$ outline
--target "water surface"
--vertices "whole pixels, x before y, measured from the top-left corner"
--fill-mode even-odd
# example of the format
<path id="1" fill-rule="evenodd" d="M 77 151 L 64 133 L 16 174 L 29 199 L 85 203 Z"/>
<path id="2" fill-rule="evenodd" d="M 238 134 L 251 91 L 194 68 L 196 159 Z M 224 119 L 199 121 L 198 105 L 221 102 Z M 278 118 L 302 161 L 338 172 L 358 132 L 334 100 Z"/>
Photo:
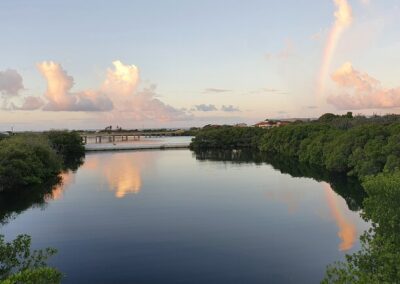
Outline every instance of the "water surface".
<path id="1" fill-rule="evenodd" d="M 318 283 L 324 275 L 326 265 L 344 258 L 345 253 L 351 253 L 359 249 L 358 237 L 367 227 L 357 211 L 359 202 L 349 192 L 352 187 L 344 184 L 318 181 L 309 177 L 293 177 L 297 174 L 286 174 L 266 163 L 242 162 L 222 156 L 218 158 L 201 153 L 196 155 L 187 149 L 162 151 L 110 152 L 88 154 L 83 165 L 74 173 L 63 173 L 64 183 L 47 196 L 45 206 L 34 206 L 22 212 L 13 219 L 9 219 L 0 229 L 8 240 L 21 233 L 32 235 L 34 247 L 56 247 L 59 252 L 50 262 L 65 274 L 64 283 Z"/>

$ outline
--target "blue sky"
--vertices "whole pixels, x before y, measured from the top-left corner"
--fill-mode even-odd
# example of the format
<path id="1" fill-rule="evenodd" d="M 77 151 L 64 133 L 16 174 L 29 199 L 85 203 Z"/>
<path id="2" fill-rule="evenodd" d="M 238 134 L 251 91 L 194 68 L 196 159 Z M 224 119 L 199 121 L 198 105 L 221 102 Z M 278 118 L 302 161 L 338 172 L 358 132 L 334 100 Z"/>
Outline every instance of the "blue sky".
<path id="1" fill-rule="evenodd" d="M 25 128 L 69 127 L 73 128 L 100 127 L 113 123 L 129 127 L 179 126 L 202 125 L 208 123 L 256 122 L 267 117 L 313 117 L 328 111 L 343 112 L 350 110 L 361 113 L 399 112 L 397 98 L 387 103 L 389 90 L 397 96 L 400 66 L 400 13 L 398 0 L 343 0 L 351 9 L 352 22 L 341 34 L 330 64 L 324 93 L 318 98 L 316 87 L 327 39 L 335 23 L 334 11 L 338 9 L 333 0 L 235 1 L 160 1 L 12 1 L 4 0 L 0 2 L 1 32 L 0 40 L 1 48 L 0 72 L 10 69 L 15 70 L 23 79 L 23 88 L 13 97 L 0 89 L 3 108 L 0 112 L 0 127 L 7 128 L 12 124 Z M 132 93 L 132 116 L 126 108 L 122 118 L 115 100 L 113 109 L 94 111 L 72 110 L 66 106 L 57 110 L 47 107 L 27 111 L 18 108 L 28 96 L 43 98 L 43 104 L 51 103 L 51 96 L 45 94 L 48 81 L 38 69 L 38 65 L 45 61 L 54 61 L 69 76 L 73 77 L 74 85 L 67 95 L 94 89 L 103 92 L 102 85 L 112 64 L 116 59 L 128 66 L 135 65 L 140 75 Z M 355 85 L 343 84 L 345 76 L 356 82 L 361 73 L 382 82 L 375 91 L 360 99 L 364 92 Z M 133 96 L 154 85 L 152 93 L 145 96 L 148 100 L 146 114 L 141 113 L 142 105 Z M 349 61 L 352 67 L 335 82 L 329 76 Z M 200 111 L 195 107 L 203 104 L 216 106 L 214 111 Z M 241 111 L 222 111 L 222 106 L 230 106 Z M 158 117 L 159 112 L 169 114 Z M 110 97 L 117 95 L 106 93 Z"/>

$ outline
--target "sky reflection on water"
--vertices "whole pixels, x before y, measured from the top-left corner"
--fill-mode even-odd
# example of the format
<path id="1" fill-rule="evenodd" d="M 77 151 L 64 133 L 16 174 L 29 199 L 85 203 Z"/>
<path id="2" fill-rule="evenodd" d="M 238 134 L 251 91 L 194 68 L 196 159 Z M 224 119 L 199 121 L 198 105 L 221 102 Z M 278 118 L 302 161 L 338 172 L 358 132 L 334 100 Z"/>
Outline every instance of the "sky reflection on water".
<path id="1" fill-rule="evenodd" d="M 359 249 L 358 237 L 367 226 L 357 212 L 349 210 L 344 199 L 333 191 L 327 183 L 315 181 L 309 178 L 296 178 L 279 172 L 267 164 L 237 163 L 218 161 L 198 161 L 189 150 L 170 150 L 164 151 L 113 152 L 89 154 L 81 167 L 74 173 L 63 174 L 63 185 L 56 187 L 44 211 L 37 208 L 29 209 L 1 228 L 8 239 L 21 232 L 31 234 L 37 247 L 52 246 L 60 251 L 51 263 L 66 273 L 65 283 L 85 283 L 96 281 L 100 283 L 188 283 L 245 283 L 314 283 L 322 279 L 326 265 L 344 258 L 344 252 L 349 253 Z"/>
<path id="2" fill-rule="evenodd" d="M 352 220 L 351 221 L 351 216 L 347 216 L 346 212 L 347 207 L 345 202 L 343 202 L 343 199 L 336 195 L 332 189 L 329 184 L 322 182 L 324 189 L 326 194 L 327 204 L 331 212 L 331 215 L 335 221 L 339 229 L 338 236 L 341 240 L 339 247 L 340 251 L 346 251 L 352 248 L 357 239 L 357 230 L 356 226 Z"/>
<path id="3" fill-rule="evenodd" d="M 108 189 L 115 192 L 115 198 L 123 198 L 129 194 L 137 194 L 141 189 L 142 181 L 140 164 L 146 163 L 146 161 L 142 159 L 142 156 L 138 155 L 132 160 L 130 156 L 123 153 L 117 153 L 111 157 L 98 155 L 88 155 L 87 160 L 90 169 L 98 173 L 101 173 L 106 179 Z M 85 163 L 82 167 L 85 168 Z"/>

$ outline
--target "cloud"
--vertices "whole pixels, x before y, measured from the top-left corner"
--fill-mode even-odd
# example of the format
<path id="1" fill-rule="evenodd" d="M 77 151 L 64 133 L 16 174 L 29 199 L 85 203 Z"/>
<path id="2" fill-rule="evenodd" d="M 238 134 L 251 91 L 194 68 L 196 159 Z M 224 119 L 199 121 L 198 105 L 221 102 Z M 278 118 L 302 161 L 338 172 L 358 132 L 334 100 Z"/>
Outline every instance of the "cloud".
<path id="1" fill-rule="evenodd" d="M 386 108 L 391 108 L 400 107 L 400 87 L 390 89 L 382 86 L 380 81 L 372 77 L 366 73 L 361 72 L 353 68 L 352 63 L 346 63 L 332 74 L 331 78 L 337 85 L 340 89 L 341 94 L 328 96 L 328 102 L 337 108 L 343 110 L 367 109 Z"/>
<path id="2" fill-rule="evenodd" d="M 231 92 L 231 90 L 227 89 L 211 88 L 208 88 L 204 89 L 203 93 L 220 93 Z"/>
<path id="3" fill-rule="evenodd" d="M 236 107 L 235 107 L 232 105 L 226 105 L 228 106 L 223 105 L 221 108 L 221 111 L 228 112 L 240 112 L 240 109 Z"/>
<path id="4" fill-rule="evenodd" d="M 136 89 L 139 79 L 139 72 L 138 68 L 134 65 L 124 65 L 121 61 L 117 60 L 112 62 L 114 69 L 107 69 L 107 75 L 106 79 L 103 84 L 102 89 L 105 92 L 112 95 L 114 94 L 126 96 L 132 95 Z"/>
<path id="5" fill-rule="evenodd" d="M 18 95 L 20 91 L 24 89 L 22 76 L 15 70 L 9 69 L 8 69 L 4 71 L 0 71 L 0 95 L 7 96 L 14 96 Z"/>
<path id="6" fill-rule="evenodd" d="M 255 90 L 251 90 L 246 93 L 243 94 L 246 95 L 260 95 L 269 94 L 267 95 L 276 94 L 289 94 L 285 91 L 272 88 L 262 88 Z"/>
<path id="7" fill-rule="evenodd" d="M 191 118 L 187 115 L 185 111 L 175 108 L 169 105 L 164 103 L 156 98 L 156 85 L 153 84 L 149 87 L 143 89 L 135 94 L 132 93 L 128 98 L 123 98 L 115 103 L 119 112 L 124 112 L 129 114 L 128 118 L 136 120 L 146 120 L 169 121 L 186 120 Z"/>
<path id="8" fill-rule="evenodd" d="M 162 122 L 171 121 L 190 120 L 191 116 L 187 114 L 184 110 L 175 108 L 173 106 L 166 104 L 157 98 L 156 87 L 155 83 L 141 90 L 137 90 L 139 85 L 139 69 L 133 65 L 127 65 L 119 61 L 113 61 L 113 69 L 108 69 L 106 78 L 101 87 L 101 91 L 105 93 L 113 102 L 114 106 L 113 117 L 119 117 L 122 112 L 125 119 L 138 121 L 153 120 Z"/>
<path id="9" fill-rule="evenodd" d="M 289 39 L 287 39 L 284 44 L 284 48 L 276 53 L 267 53 L 265 56 L 266 59 L 279 59 L 283 60 L 287 59 L 291 57 L 295 54 L 295 46 L 293 42 Z"/>
<path id="10" fill-rule="evenodd" d="M 29 97 L 25 97 L 23 102 L 22 106 L 19 107 L 14 105 L 14 103 L 12 108 L 16 110 L 34 110 L 39 109 L 45 105 L 45 104 L 44 100 L 40 97 L 32 96 L 27 96 Z"/>
<path id="11" fill-rule="evenodd" d="M 333 0 L 336 9 L 334 13 L 335 21 L 330 31 L 329 35 L 327 39 L 326 44 L 324 51 L 322 63 L 321 68 L 319 73 L 318 86 L 318 95 L 322 95 L 324 93 L 325 89 L 326 78 L 328 77 L 330 66 L 338 43 L 340 39 L 342 34 L 351 24 L 353 19 L 352 14 L 352 9 L 347 0 Z"/>
<path id="12" fill-rule="evenodd" d="M 271 88 L 264 88 L 260 90 L 263 92 L 273 94 L 286 94 L 289 92 L 285 91 Z"/>
<path id="13" fill-rule="evenodd" d="M 48 62 L 43 62 L 37 65 L 40 72 L 47 81 L 47 89 L 44 97 L 49 101 L 44 107 L 43 110 L 52 111 L 110 111 L 113 107 L 113 102 L 103 93 L 98 91 L 88 90 L 75 93 L 71 92 L 74 82 L 73 77 L 69 76 L 66 71 L 62 69 L 61 64 L 50 61 Z"/>
<path id="14" fill-rule="evenodd" d="M 210 105 L 203 104 L 199 104 L 201 105 L 195 105 L 193 110 L 197 111 L 208 112 L 212 111 L 216 111 L 218 110 L 215 105 L 209 104 Z"/>
<path id="15" fill-rule="evenodd" d="M 334 0 L 334 4 L 336 5 L 337 9 L 334 14 L 334 15 L 336 19 L 335 25 L 343 27 L 346 27 L 350 25 L 352 21 L 352 11 L 351 7 L 348 3 L 347 0 Z"/>
<path id="16" fill-rule="evenodd" d="M 371 3 L 371 1 L 369 0 L 360 0 L 360 2 L 364 5 L 370 5 Z"/>
<path id="17" fill-rule="evenodd" d="M 156 89 L 156 85 L 151 85 L 138 90 L 139 82 L 139 71 L 137 67 L 133 65 L 127 65 L 118 60 L 111 63 L 114 65 L 107 70 L 106 77 L 98 89 L 90 89 L 76 92 L 72 91 L 74 84 L 74 78 L 67 73 L 59 63 L 50 61 L 37 64 L 38 69 L 47 82 L 47 88 L 45 93 L 42 97 L 32 96 L 16 99 L 23 103 L 18 105 L 6 98 L 3 99 L 1 108 L 7 110 L 30 110 L 41 109 L 47 111 L 105 112 L 108 114 L 102 117 L 117 119 L 122 118 L 125 120 L 141 120 L 170 121 L 189 120 L 192 116 L 187 114 L 185 110 L 175 108 L 163 102 L 157 98 Z M 20 78 L 21 88 L 10 88 L 8 83 L 2 91 L 7 90 L 7 94 L 18 94 L 18 90 L 22 88 L 22 78 Z M 3 82 L 5 77 L 3 73 L 9 77 L 14 78 L 17 73 L 13 70 L 11 73 L 7 71 L 1 73 Z"/>

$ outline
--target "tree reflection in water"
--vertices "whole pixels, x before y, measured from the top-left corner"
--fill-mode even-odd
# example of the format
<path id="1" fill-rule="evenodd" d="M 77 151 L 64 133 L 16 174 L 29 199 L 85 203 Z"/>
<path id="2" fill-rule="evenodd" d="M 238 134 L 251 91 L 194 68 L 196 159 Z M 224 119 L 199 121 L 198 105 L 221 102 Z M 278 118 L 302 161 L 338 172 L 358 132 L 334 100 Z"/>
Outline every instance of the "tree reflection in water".
<path id="1" fill-rule="evenodd" d="M 337 210 L 330 188 L 344 198 L 349 208 L 354 211 L 362 209 L 360 213 L 364 220 L 371 223 L 371 228 L 364 232 L 360 238 L 361 244 L 361 250 L 351 255 L 346 255 L 346 261 L 333 264 L 328 267 L 323 283 L 400 283 L 400 170 L 390 173 L 382 173 L 375 176 L 367 177 L 362 184 L 356 179 L 333 173 L 290 159 L 279 157 L 269 157 L 258 152 L 244 151 L 212 151 L 208 150 L 193 153 L 198 160 L 225 161 L 236 163 L 267 163 L 283 173 L 287 173 L 294 177 L 308 177 L 320 181 L 325 181 L 324 185 L 330 207 L 340 230 L 338 234 L 342 241 L 340 248 L 344 250 L 351 245 L 355 237 L 355 233 L 350 223 Z"/>
<path id="2" fill-rule="evenodd" d="M 48 201 L 58 199 L 61 197 L 66 187 L 72 182 L 74 177 L 73 172 L 77 170 L 83 163 L 83 158 L 70 160 L 68 166 L 65 167 L 63 172 L 59 174 L 57 178 L 50 180 L 45 184 L 29 188 L 18 189 L 0 193 L 0 225 L 4 225 L 29 208 L 40 208 L 45 209 Z"/>
<path id="3" fill-rule="evenodd" d="M 364 201 L 364 208 L 362 214 L 364 220 L 371 222 L 371 228 L 363 233 L 360 239 L 362 246 L 360 251 L 351 255 L 346 255 L 346 262 L 340 262 L 330 266 L 329 265 L 324 283 L 400 283 L 400 170 L 393 173 L 383 173 L 366 179 L 363 184 L 368 196 Z"/>
<path id="4" fill-rule="evenodd" d="M 353 211 L 359 211 L 362 207 L 363 201 L 366 195 L 358 179 L 349 177 L 342 174 L 330 172 L 320 168 L 308 164 L 302 163 L 290 158 L 266 155 L 257 151 L 245 150 L 201 150 L 193 152 L 196 159 L 201 160 L 217 161 L 239 163 L 269 164 L 275 169 L 284 174 L 288 174 L 294 177 L 304 177 L 311 178 L 319 182 L 327 182 L 335 192 L 345 199 L 349 209 Z"/>

